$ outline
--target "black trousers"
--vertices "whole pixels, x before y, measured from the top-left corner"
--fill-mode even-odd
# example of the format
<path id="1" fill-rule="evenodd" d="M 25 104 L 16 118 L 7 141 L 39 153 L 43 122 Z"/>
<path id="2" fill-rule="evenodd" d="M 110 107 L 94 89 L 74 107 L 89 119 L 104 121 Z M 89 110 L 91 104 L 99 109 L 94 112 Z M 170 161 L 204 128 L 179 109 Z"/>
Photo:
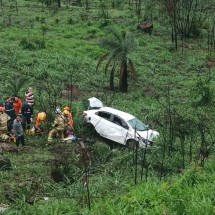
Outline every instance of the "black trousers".
<path id="1" fill-rule="evenodd" d="M 22 117 L 22 126 L 24 131 L 27 129 L 25 128 L 30 129 L 31 121 L 31 117 Z"/>
<path id="2" fill-rule="evenodd" d="M 24 135 L 20 135 L 22 136 L 18 136 L 16 139 L 16 144 L 18 147 L 20 143 L 21 145 L 24 146 L 25 146 L 25 144 Z"/>

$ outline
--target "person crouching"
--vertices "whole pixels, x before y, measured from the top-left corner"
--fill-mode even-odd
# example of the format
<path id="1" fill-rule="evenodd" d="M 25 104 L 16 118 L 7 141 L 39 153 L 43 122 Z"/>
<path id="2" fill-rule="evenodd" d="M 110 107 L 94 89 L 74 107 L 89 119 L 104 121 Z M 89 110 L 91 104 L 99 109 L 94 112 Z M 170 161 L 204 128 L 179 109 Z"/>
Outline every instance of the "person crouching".
<path id="1" fill-rule="evenodd" d="M 35 131 L 38 132 L 40 132 L 42 130 L 41 127 L 41 123 L 42 123 L 46 124 L 47 122 L 47 116 L 45 112 L 39 112 L 36 118 L 36 123 L 34 127 L 35 127 Z"/>
<path id="2" fill-rule="evenodd" d="M 64 132 L 66 129 L 68 125 L 69 119 L 68 120 L 68 115 L 67 115 L 64 113 L 59 110 L 61 109 L 57 109 L 56 112 L 56 116 L 54 122 L 55 123 L 51 126 L 55 127 L 49 132 L 48 137 L 48 144 L 51 144 L 53 141 L 53 137 L 57 136 L 60 137 L 60 141 L 63 142 L 64 142 Z"/>

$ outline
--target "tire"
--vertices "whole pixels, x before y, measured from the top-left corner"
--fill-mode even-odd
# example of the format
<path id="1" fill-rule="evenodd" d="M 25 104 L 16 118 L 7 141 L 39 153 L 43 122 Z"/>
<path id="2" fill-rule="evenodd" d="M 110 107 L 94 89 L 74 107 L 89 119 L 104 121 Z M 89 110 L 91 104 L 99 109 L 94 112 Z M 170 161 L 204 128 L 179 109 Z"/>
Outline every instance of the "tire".
<path id="1" fill-rule="evenodd" d="M 131 139 L 129 140 L 127 140 L 126 145 L 126 147 L 131 148 L 135 148 L 137 144 L 138 149 L 139 147 L 139 145 L 138 141 Z"/>

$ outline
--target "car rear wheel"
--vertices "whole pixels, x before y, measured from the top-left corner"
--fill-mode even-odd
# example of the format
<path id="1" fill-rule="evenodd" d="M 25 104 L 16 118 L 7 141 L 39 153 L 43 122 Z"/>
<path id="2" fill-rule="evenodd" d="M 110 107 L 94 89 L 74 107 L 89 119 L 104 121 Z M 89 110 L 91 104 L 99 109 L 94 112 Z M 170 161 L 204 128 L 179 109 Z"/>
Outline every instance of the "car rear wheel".
<path id="1" fill-rule="evenodd" d="M 135 140 L 131 140 L 133 139 L 129 140 L 126 142 L 126 146 L 129 148 L 135 148 L 136 146 L 139 147 L 139 142 Z"/>

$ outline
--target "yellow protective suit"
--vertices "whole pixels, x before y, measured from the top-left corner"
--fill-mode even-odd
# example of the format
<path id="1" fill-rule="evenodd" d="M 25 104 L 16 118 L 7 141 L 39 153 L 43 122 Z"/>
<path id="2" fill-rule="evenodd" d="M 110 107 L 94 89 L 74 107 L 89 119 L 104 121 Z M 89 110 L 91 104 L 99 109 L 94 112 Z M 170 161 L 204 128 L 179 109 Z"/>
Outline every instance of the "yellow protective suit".
<path id="1" fill-rule="evenodd" d="M 0 132 L 3 133 L 7 133 L 8 131 L 8 126 L 7 128 L 8 122 L 10 119 L 10 118 L 6 113 L 2 112 L 0 114 Z"/>
<path id="2" fill-rule="evenodd" d="M 53 141 L 53 137 L 57 136 L 58 137 L 59 137 L 62 143 L 64 140 L 64 132 L 66 129 L 68 125 L 69 121 L 68 117 L 62 113 L 58 113 L 60 114 L 57 114 L 56 118 L 55 118 L 53 126 L 55 128 L 53 129 L 49 132 L 48 139 L 48 143 L 52 143 Z"/>

